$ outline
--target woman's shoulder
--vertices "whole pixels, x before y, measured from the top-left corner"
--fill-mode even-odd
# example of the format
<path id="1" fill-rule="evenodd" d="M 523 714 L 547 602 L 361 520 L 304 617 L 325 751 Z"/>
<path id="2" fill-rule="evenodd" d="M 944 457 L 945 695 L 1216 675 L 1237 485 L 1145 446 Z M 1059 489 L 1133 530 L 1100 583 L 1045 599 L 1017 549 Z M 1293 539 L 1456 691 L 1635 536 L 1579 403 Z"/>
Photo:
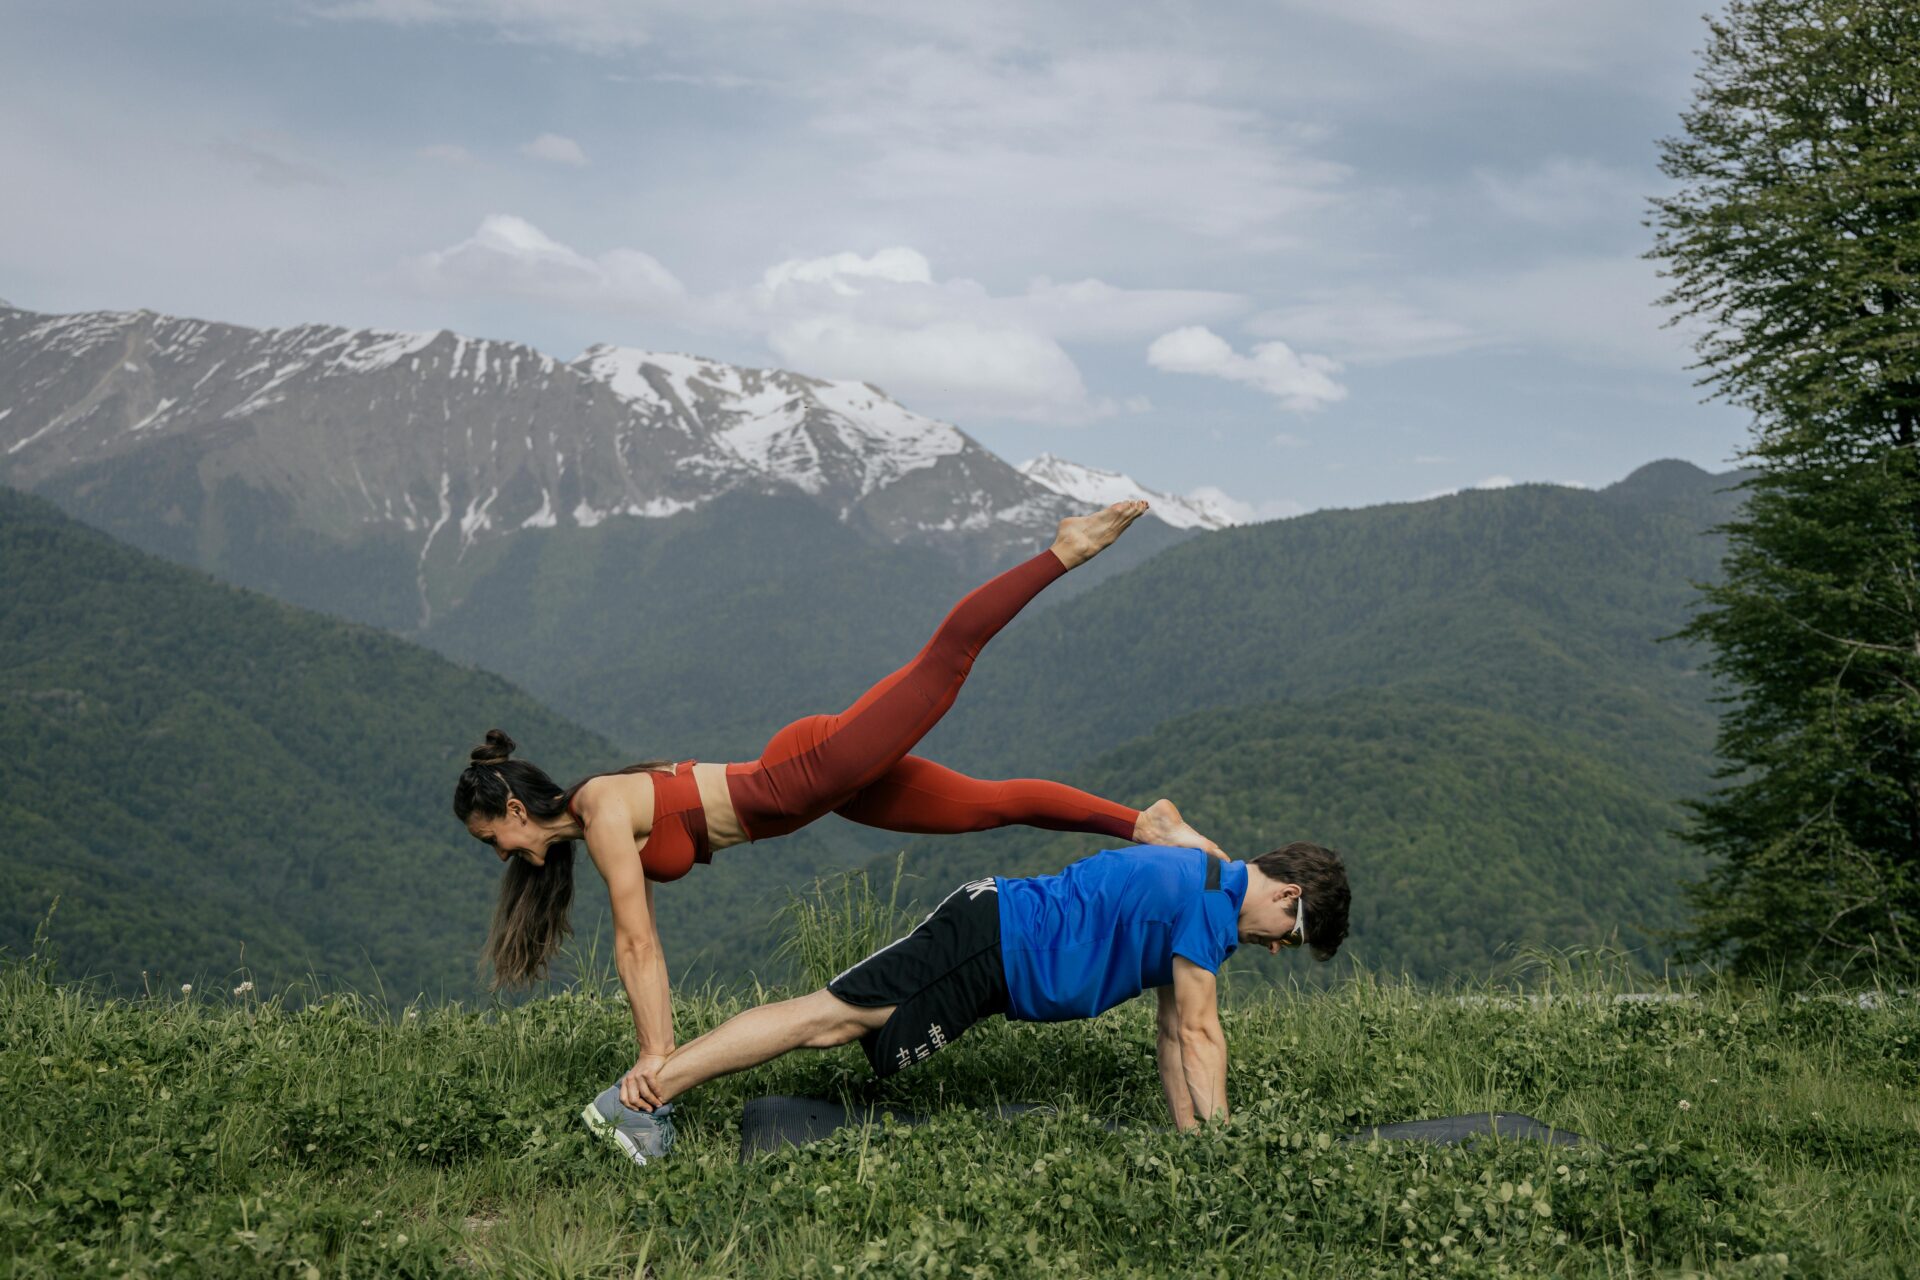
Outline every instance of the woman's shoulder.
<path id="1" fill-rule="evenodd" d="M 651 810 L 652 777 L 648 774 L 623 772 L 597 775 L 588 778 L 576 786 L 569 802 L 572 814 L 584 823 L 615 814 L 631 819 Z"/>

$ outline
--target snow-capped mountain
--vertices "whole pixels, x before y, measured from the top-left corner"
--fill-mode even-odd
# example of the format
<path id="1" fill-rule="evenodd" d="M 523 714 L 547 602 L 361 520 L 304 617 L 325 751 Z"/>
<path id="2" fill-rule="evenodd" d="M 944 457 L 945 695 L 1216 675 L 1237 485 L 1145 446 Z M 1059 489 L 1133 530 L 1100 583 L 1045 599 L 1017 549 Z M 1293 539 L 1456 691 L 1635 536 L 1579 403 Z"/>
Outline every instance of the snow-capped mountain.
<path id="1" fill-rule="evenodd" d="M 1152 513 L 1174 528 L 1215 530 L 1239 523 L 1221 504 L 1203 496 L 1182 497 L 1148 489 L 1127 475 L 1071 462 L 1047 452 L 1017 467 L 1019 473 L 1082 506 L 1097 506 L 1130 499 L 1147 499 L 1152 505 Z"/>
<path id="2" fill-rule="evenodd" d="M 334 540 L 393 532 L 414 546 L 422 565 L 524 527 L 592 526 L 612 516 L 670 517 L 737 490 L 797 490 L 889 541 L 967 547 L 967 559 L 995 559 L 1040 541 L 1075 504 L 1021 474 L 958 429 L 907 410 L 871 386 L 625 348 L 595 347 L 568 364 L 521 344 L 437 333 L 399 333 L 313 325 L 263 331 L 142 312 L 51 315 L 0 308 L 0 480 L 53 495 L 114 480 L 121 500 L 166 501 L 187 521 L 186 470 L 208 491 L 232 484 L 261 495 L 297 526 Z"/>
<path id="3" fill-rule="evenodd" d="M 516 342 L 314 325 L 260 330 L 138 311 L 49 315 L 0 306 L 0 482 L 38 492 L 133 544 L 289 600 L 393 628 L 423 630 L 525 530 L 592 530 L 618 518 L 658 519 L 696 511 L 727 495 L 789 494 L 817 504 L 866 539 L 932 547 L 977 571 L 1044 546 L 1061 517 L 1120 496 L 1149 495 L 1160 518 L 1180 529 L 1216 528 L 1230 521 L 1189 501 L 1147 491 L 1125 478 L 1044 458 L 1022 473 L 952 425 L 910 411 L 871 385 L 621 347 L 595 346 L 568 363 Z"/>

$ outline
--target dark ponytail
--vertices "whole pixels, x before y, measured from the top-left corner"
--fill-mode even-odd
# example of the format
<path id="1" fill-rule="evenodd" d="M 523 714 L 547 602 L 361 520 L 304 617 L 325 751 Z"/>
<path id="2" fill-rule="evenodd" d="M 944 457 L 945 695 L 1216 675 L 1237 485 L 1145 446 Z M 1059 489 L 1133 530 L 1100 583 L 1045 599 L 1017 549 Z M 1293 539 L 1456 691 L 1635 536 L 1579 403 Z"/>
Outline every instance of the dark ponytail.
<path id="1" fill-rule="evenodd" d="M 481 962 L 492 969 L 490 989 L 525 987 L 547 976 L 549 964 L 571 932 L 570 909 L 573 893 L 574 841 L 562 841 L 549 846 L 543 865 L 536 866 L 516 857 L 507 862 Z M 495 728 L 486 732 L 484 744 L 470 752 L 470 761 L 457 781 L 453 799 L 453 815 L 464 824 L 474 815 L 496 819 L 506 817 L 508 798 L 518 798 L 535 821 L 548 821 L 566 815 L 573 795 L 588 778 L 562 790 L 545 771 L 528 761 L 510 758 L 516 744 L 505 732 Z M 646 762 L 618 772 L 634 772 L 660 767 L 662 762 Z"/>

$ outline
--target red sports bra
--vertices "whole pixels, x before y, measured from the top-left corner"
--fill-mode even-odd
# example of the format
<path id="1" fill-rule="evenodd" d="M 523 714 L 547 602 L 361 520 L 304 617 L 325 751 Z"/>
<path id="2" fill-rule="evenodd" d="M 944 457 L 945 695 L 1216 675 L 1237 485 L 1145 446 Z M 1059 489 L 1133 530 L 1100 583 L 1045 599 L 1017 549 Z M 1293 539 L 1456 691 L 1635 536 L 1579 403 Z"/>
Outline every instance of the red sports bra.
<path id="1" fill-rule="evenodd" d="M 651 831 L 639 849 L 644 876 L 659 883 L 684 877 L 695 862 L 710 863 L 711 853 L 705 812 L 693 771 L 694 760 L 675 763 L 673 774 L 648 771 L 654 790 L 654 810 Z M 577 819 L 577 792 L 568 809 Z"/>

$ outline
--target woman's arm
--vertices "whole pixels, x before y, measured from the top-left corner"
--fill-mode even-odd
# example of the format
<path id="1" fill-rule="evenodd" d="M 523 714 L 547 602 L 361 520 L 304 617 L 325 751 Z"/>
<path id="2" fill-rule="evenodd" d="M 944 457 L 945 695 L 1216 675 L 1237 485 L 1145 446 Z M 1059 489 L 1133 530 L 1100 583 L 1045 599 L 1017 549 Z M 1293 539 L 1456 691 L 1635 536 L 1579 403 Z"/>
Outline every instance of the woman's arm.
<path id="1" fill-rule="evenodd" d="M 667 970 L 654 916 L 652 884 L 645 879 L 630 815 L 615 797 L 608 797 L 583 817 L 589 852 L 608 886 L 615 928 L 615 963 L 630 1003 L 639 1050 L 637 1065 L 622 1081 L 622 1102 L 631 1107 L 654 1105 L 646 1079 L 675 1048 Z"/>

